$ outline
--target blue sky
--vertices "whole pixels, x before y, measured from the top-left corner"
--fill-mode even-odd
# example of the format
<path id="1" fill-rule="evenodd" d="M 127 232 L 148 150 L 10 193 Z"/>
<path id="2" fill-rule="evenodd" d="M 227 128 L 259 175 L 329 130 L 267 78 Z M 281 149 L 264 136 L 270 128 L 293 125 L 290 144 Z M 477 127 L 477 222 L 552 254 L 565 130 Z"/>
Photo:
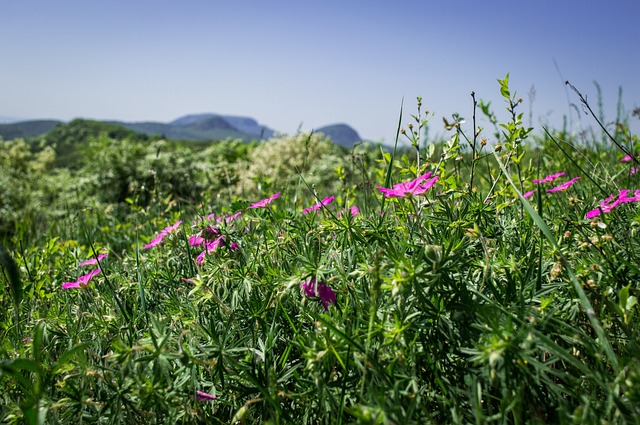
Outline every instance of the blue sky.
<path id="1" fill-rule="evenodd" d="M 6 0 L 0 2 L 0 116 L 23 118 L 53 118 L 67 120 L 78 117 L 132 121 L 168 121 L 185 114 L 205 112 L 250 116 L 278 131 L 293 133 L 343 121 L 351 125 L 365 138 L 392 143 L 403 97 L 406 124 L 415 107 L 416 96 L 423 96 L 423 106 L 436 114 L 431 122 L 432 134 L 443 133 L 442 118 L 457 112 L 470 120 L 472 109 L 470 92 L 491 103 L 501 119 L 507 119 L 496 80 L 509 72 L 512 87 L 525 101 L 521 108 L 527 118 L 531 107 L 534 128 L 543 123 L 558 126 L 566 114 L 576 129 L 592 121 L 571 111 L 569 102 L 579 103 L 575 95 L 567 91 L 562 81 L 569 80 L 597 107 L 596 81 L 601 85 L 606 118 L 615 118 L 619 85 L 623 88 L 622 102 L 628 112 L 640 105 L 640 58 L 638 54 L 640 3 L 636 0 L 612 1 L 593 0 L 487 1 L 312 1 L 166 1 Z M 535 98 L 530 102 L 529 91 L 535 87 Z"/>

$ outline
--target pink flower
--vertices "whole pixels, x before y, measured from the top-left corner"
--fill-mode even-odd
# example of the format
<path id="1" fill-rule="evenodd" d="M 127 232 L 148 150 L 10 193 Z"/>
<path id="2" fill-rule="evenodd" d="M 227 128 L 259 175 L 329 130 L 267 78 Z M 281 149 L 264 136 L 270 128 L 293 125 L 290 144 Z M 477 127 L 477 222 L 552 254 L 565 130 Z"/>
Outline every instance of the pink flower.
<path id="1" fill-rule="evenodd" d="M 227 223 L 227 224 L 236 219 L 242 214 L 242 210 L 229 216 L 223 217 L 218 217 L 213 213 L 209 214 L 206 216 L 199 217 L 196 221 L 195 219 L 192 224 L 195 226 L 197 225 L 199 220 L 202 221 L 214 221 L 219 222 L 223 220 Z"/>
<path id="2" fill-rule="evenodd" d="M 624 157 L 620 159 L 620 162 L 630 162 L 632 159 L 633 158 L 629 155 L 625 155 Z"/>
<path id="3" fill-rule="evenodd" d="M 536 191 L 537 190 L 533 190 L 529 191 L 523 194 L 523 196 L 525 199 L 531 197 Z"/>
<path id="4" fill-rule="evenodd" d="M 257 208 L 264 208 L 274 200 L 278 198 L 281 192 L 277 192 L 277 193 L 270 197 L 262 200 L 258 202 L 251 204 L 248 208 L 248 209 Z"/>
<path id="5" fill-rule="evenodd" d="M 156 246 L 160 244 L 166 235 L 162 233 L 160 233 L 147 244 L 143 246 L 143 249 L 148 249 Z"/>
<path id="6" fill-rule="evenodd" d="M 192 246 L 197 246 L 202 244 L 205 240 L 203 237 L 195 235 L 192 235 L 189 239 L 189 244 Z"/>
<path id="7" fill-rule="evenodd" d="M 197 400 L 203 402 L 212 401 L 218 398 L 214 395 L 201 391 L 197 390 L 196 393 Z"/>
<path id="8" fill-rule="evenodd" d="M 629 174 L 630 176 L 636 174 L 639 170 L 640 172 L 640 167 L 631 167 L 630 173 Z"/>
<path id="9" fill-rule="evenodd" d="M 237 219 L 242 213 L 242 211 L 238 211 L 232 215 L 225 217 L 224 219 L 227 224 Z M 222 217 L 216 219 L 217 221 L 221 221 L 222 219 Z M 278 194 L 279 196 L 279 193 Z"/>
<path id="10" fill-rule="evenodd" d="M 156 246 L 160 244 L 164 237 L 174 232 L 180 225 L 183 222 L 180 220 L 174 224 L 163 229 L 157 236 L 150 241 L 147 245 L 143 246 L 143 249 L 148 249 Z"/>
<path id="11" fill-rule="evenodd" d="M 318 298 L 321 303 L 327 311 L 329 304 L 335 304 L 336 296 L 335 292 L 329 288 L 326 282 L 315 283 L 317 282 L 314 276 L 308 281 L 303 282 L 300 286 L 303 290 L 306 296 L 312 298 Z"/>
<path id="12" fill-rule="evenodd" d="M 314 211 L 318 210 L 323 206 L 325 206 L 333 202 L 333 201 L 335 197 L 334 196 L 330 196 L 320 201 L 320 203 L 317 203 L 311 207 L 310 207 L 303 209 L 303 214 L 306 214 L 312 211 Z"/>
<path id="13" fill-rule="evenodd" d="M 239 245 L 235 242 L 235 241 L 231 243 L 229 248 L 230 248 L 231 251 L 236 251 L 240 249 Z"/>
<path id="14" fill-rule="evenodd" d="M 567 190 L 570 187 L 577 181 L 580 180 L 580 177 L 576 177 L 562 184 L 546 191 L 549 193 L 563 191 Z"/>
<path id="15" fill-rule="evenodd" d="M 181 225 L 182 221 L 182 219 L 174 224 L 165 228 L 160 232 L 167 235 L 175 231 Z"/>
<path id="16" fill-rule="evenodd" d="M 536 180 L 537 179 L 532 180 L 533 184 L 547 183 L 552 181 L 562 176 L 566 176 L 566 172 L 560 172 L 558 173 L 546 176 L 545 178 Z"/>
<path id="17" fill-rule="evenodd" d="M 108 257 L 108 253 L 98 254 L 97 258 L 92 258 L 88 260 L 82 262 L 78 264 L 79 267 L 89 265 L 93 265 L 98 264 L 98 262 Z"/>
<path id="18" fill-rule="evenodd" d="M 99 269 L 94 270 L 87 274 L 80 276 L 77 281 L 73 282 L 67 282 L 62 285 L 62 289 L 79 288 L 82 286 L 86 286 L 90 280 L 101 272 L 101 269 L 97 268 Z"/>
<path id="19" fill-rule="evenodd" d="M 599 208 L 594 209 L 587 212 L 585 217 L 588 219 L 592 219 L 598 216 L 602 213 L 609 213 L 615 208 L 622 204 L 632 202 L 640 202 L 640 190 L 636 190 L 633 197 L 628 196 L 631 190 L 627 189 L 622 189 L 617 196 L 612 194 L 604 200 L 599 202 Z"/>
<path id="20" fill-rule="evenodd" d="M 197 265 L 201 265 L 204 261 L 205 256 L 214 251 L 219 247 L 224 245 L 224 240 L 225 235 L 222 235 L 213 241 L 205 241 L 205 249 L 200 253 L 196 259 Z"/>
<path id="21" fill-rule="evenodd" d="M 377 186 L 377 189 L 381 191 L 384 197 L 410 197 L 424 194 L 427 190 L 433 186 L 439 177 L 437 176 L 430 178 L 433 173 L 429 172 L 411 181 L 395 184 L 392 189 L 385 188 Z M 421 184 L 424 180 L 425 182 Z"/>
<path id="22" fill-rule="evenodd" d="M 344 211 L 345 212 L 349 212 L 352 218 L 359 214 L 359 208 L 356 206 L 352 206 L 351 208 L 343 210 L 338 212 L 338 216 L 341 217 Z"/>

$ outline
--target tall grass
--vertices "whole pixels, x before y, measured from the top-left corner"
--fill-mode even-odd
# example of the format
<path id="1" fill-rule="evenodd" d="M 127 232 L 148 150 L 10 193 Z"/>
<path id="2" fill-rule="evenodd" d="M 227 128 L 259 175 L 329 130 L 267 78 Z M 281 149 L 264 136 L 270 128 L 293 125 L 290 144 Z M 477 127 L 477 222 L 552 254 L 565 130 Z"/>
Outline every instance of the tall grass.
<path id="1" fill-rule="evenodd" d="M 518 99 L 509 91 L 508 76 L 499 83 L 510 114 L 491 144 L 477 127 L 468 138 L 460 125 L 451 125 L 452 138 L 438 146 L 422 148 L 421 131 L 427 120 L 418 109 L 410 154 L 375 152 L 377 164 L 352 154 L 354 169 L 336 168 L 338 185 L 298 185 L 294 193 L 271 197 L 278 189 L 240 198 L 212 197 L 192 206 L 159 196 L 146 205 L 133 205 L 125 221 L 109 212 L 79 211 L 65 223 L 64 237 L 43 234 L 37 243 L 21 244 L 17 231 L 1 264 L 5 289 L 0 295 L 0 386 L 0 417 L 7 423 L 306 423 L 310 424 L 537 423 L 635 423 L 639 421 L 640 386 L 639 337 L 636 323 L 640 248 L 637 235 L 640 218 L 637 176 L 614 148 L 598 145 L 607 154 L 570 148 L 568 135 L 549 130 L 536 147 L 528 146 L 531 130 L 523 128 Z M 378 187 L 390 188 L 430 172 L 439 179 L 420 195 L 383 197 Z M 20 272 L 20 290 L 10 264 L 15 261 Z M 537 184 L 532 181 L 562 172 L 567 174 Z M 587 212 L 600 208 L 599 215 L 587 220 Z M 100 269 L 85 285 L 87 273 Z M 471 154 L 458 143 L 466 139 Z M 95 257 L 95 264 L 78 265 Z"/>

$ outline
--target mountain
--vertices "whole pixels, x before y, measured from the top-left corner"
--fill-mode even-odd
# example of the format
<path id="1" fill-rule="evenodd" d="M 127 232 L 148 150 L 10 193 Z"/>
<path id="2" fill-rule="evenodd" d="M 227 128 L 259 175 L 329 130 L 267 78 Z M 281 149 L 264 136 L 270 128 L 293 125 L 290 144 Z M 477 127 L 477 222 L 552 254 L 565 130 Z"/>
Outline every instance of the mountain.
<path id="1" fill-rule="evenodd" d="M 170 124 L 176 126 L 187 126 L 208 120 L 221 119 L 227 123 L 233 128 L 243 133 L 262 139 L 267 139 L 272 137 L 275 132 L 271 129 L 258 123 L 255 119 L 249 117 L 239 116 L 221 115 L 209 113 L 204 113 L 202 114 L 192 114 L 181 117 L 171 122 Z"/>
<path id="2" fill-rule="evenodd" d="M 62 121 L 50 120 L 34 120 L 32 121 L 27 121 L 4 124 L 0 124 L 0 137 L 4 140 L 10 140 L 18 138 L 28 139 L 39 136 L 52 130 L 58 125 L 63 123 Z"/>
<path id="3" fill-rule="evenodd" d="M 239 139 L 247 141 L 270 137 L 275 132 L 264 127 L 264 132 L 255 119 L 246 117 L 224 116 L 213 114 L 195 114 L 184 116 L 168 123 L 152 122 L 135 122 L 131 123 L 118 121 L 109 121 L 109 123 L 121 126 L 137 132 L 149 135 L 157 135 L 168 139 L 179 140 L 204 141 L 231 139 Z"/>
<path id="4" fill-rule="evenodd" d="M 145 141 L 149 140 L 149 136 L 131 130 L 120 126 L 101 121 L 79 119 L 75 119 L 68 123 L 61 123 L 55 126 L 51 131 L 39 136 L 45 141 L 46 145 L 53 147 L 57 155 L 54 164 L 56 166 L 75 168 L 79 165 L 79 161 L 82 156 L 82 148 L 86 147 L 90 140 L 101 136 L 116 140 Z"/>
<path id="5" fill-rule="evenodd" d="M 242 132 L 232 126 L 226 121 L 218 116 L 206 119 L 199 120 L 188 124 L 182 125 L 176 125 L 172 123 L 148 122 L 136 122 L 132 123 L 116 121 L 109 121 L 109 123 L 121 126 L 136 132 L 151 135 L 161 136 L 168 139 L 177 140 L 205 141 L 216 140 L 222 140 L 230 138 L 234 139 L 251 140 L 255 137 Z"/>
<path id="6" fill-rule="evenodd" d="M 316 129 L 315 132 L 319 133 L 323 133 L 331 139 L 333 143 L 350 148 L 356 143 L 363 141 L 363 140 L 359 135 L 353 128 L 346 124 L 335 124 Z"/>
<path id="7" fill-rule="evenodd" d="M 62 150 L 70 143 L 70 139 L 77 137 L 79 142 L 86 140 L 89 135 L 104 134 L 112 138 L 144 139 L 144 137 L 153 137 L 184 141 L 206 141 L 232 139 L 238 139 L 248 141 L 273 138 L 275 131 L 259 123 L 255 119 L 248 117 L 204 113 L 186 115 L 167 123 L 159 122 L 135 122 L 87 120 L 79 119 L 71 121 L 68 128 L 62 121 L 48 120 L 40 120 L 26 121 L 8 124 L 0 124 L 0 139 L 9 140 L 16 138 L 34 138 L 47 135 L 45 139 L 54 141 Z M 347 147 L 351 147 L 362 139 L 354 129 L 346 124 L 335 124 L 316 129 L 315 131 L 325 133 L 334 143 Z M 62 128 L 56 133 L 58 126 Z"/>

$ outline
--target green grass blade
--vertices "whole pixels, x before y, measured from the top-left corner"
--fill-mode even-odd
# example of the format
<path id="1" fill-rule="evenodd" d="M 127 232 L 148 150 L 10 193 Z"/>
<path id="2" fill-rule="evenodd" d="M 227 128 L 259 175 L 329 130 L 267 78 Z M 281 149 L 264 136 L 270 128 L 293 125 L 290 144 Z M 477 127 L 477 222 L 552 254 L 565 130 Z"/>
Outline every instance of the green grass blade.
<path id="1" fill-rule="evenodd" d="M 11 289 L 16 310 L 16 313 L 23 296 L 22 284 L 21 281 L 18 267 L 13 259 L 5 249 L 4 246 L 0 245 L 0 265 L 6 272 L 9 281 L 9 285 Z"/>
<path id="2" fill-rule="evenodd" d="M 616 375 L 620 374 L 620 369 L 617 357 L 605 332 L 595 314 L 592 306 L 587 296 L 571 268 L 567 266 L 566 270 L 570 278 L 573 287 L 578 297 L 580 304 L 586 312 L 592 327 L 596 333 L 599 341 L 614 370 Z M 510 184 L 517 194 L 525 209 L 561 258 L 568 264 L 566 258 L 562 255 L 554 237 L 551 231 L 544 221 L 525 198 L 522 195 L 507 172 L 497 153 L 494 153 L 495 158 L 502 170 L 504 175 L 508 180 Z"/>

